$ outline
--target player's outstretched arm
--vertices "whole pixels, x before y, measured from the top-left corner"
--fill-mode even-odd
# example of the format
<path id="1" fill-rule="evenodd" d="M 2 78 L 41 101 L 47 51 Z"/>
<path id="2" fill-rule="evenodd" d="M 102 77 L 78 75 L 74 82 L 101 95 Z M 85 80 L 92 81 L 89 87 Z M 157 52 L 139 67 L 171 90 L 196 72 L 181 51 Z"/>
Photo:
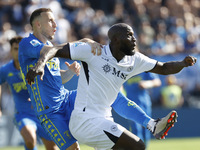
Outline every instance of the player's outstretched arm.
<path id="1" fill-rule="evenodd" d="M 179 61 L 174 61 L 162 63 L 163 62 L 158 62 L 155 67 L 151 70 L 148 72 L 151 72 L 164 75 L 173 74 L 175 74 L 179 72 L 185 67 L 192 66 L 196 63 L 197 60 L 198 59 L 192 56 L 188 56 L 183 59 L 185 60 Z"/>
<path id="2" fill-rule="evenodd" d="M 66 51 L 65 55 L 61 55 L 64 57 L 68 58 L 69 56 L 69 47 L 67 45 L 69 44 L 62 46 L 47 46 L 45 45 L 42 49 L 40 53 L 40 56 L 36 65 L 30 69 L 26 75 L 26 79 L 29 85 L 31 85 L 33 81 L 34 84 L 34 78 L 38 75 L 40 75 L 40 79 L 43 80 L 44 72 L 44 68 L 47 61 L 56 55 L 59 50 L 60 52 L 60 54 L 65 52 L 63 51 L 67 50 Z"/>
<path id="3" fill-rule="evenodd" d="M 35 66 L 29 70 L 26 76 L 26 79 L 29 85 L 32 85 L 30 84 L 34 83 L 34 78 L 38 75 L 40 75 L 40 79 L 43 80 L 44 72 L 44 68 L 47 61 L 54 57 L 68 58 L 71 59 L 70 56 L 69 47 L 69 43 L 65 43 L 67 44 L 64 44 L 56 46 L 49 46 L 45 45 L 42 49 L 40 53 L 40 56 L 36 65 L 37 66 Z M 91 47 L 91 49 L 95 49 L 92 53 L 96 53 L 96 50 L 98 55 L 102 53 L 98 51 L 101 51 L 101 45 L 96 42 L 95 42 L 91 40 L 84 39 Z M 78 42 L 82 41 L 80 40 L 81 41 L 76 41 Z"/>

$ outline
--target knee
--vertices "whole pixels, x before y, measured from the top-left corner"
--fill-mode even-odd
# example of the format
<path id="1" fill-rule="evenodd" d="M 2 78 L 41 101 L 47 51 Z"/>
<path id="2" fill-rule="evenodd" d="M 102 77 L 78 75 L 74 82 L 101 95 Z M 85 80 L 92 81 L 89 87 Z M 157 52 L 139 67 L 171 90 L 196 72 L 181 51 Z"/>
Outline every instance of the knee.
<path id="1" fill-rule="evenodd" d="M 138 150 L 145 150 L 145 143 L 140 139 L 137 143 Z"/>
<path id="2" fill-rule="evenodd" d="M 69 147 L 65 150 L 80 150 L 80 148 L 78 142 L 73 143 L 70 147 Z"/>

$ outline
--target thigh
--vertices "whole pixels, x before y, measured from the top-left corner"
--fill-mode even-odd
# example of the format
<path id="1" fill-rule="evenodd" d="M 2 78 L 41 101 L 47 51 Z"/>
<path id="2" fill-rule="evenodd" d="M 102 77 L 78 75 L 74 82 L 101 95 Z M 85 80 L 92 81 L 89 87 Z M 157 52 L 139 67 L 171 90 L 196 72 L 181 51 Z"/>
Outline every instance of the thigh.
<path id="1" fill-rule="evenodd" d="M 140 150 L 145 150 L 145 145 L 143 141 L 138 137 L 130 132 L 131 131 L 125 130 L 124 131 L 121 136 L 120 136 L 118 140 L 112 148 L 113 149 L 115 150 L 116 149 L 131 150 L 129 149 Z"/>
<path id="2" fill-rule="evenodd" d="M 26 127 L 24 126 L 29 126 L 33 129 L 34 129 L 35 132 L 37 130 L 37 126 L 35 121 L 31 118 L 33 118 L 31 115 L 23 113 L 17 113 L 19 114 L 15 114 L 14 124 L 15 124 L 17 128 L 21 133 L 22 128 Z"/>
<path id="3" fill-rule="evenodd" d="M 51 141 L 52 143 L 52 138 L 48 135 L 42 126 L 38 118 L 33 118 L 34 122 L 35 121 L 37 128 L 36 132 L 39 137 L 48 141 Z"/>
<path id="4" fill-rule="evenodd" d="M 32 115 L 24 113 L 17 113 L 16 115 L 15 113 L 15 118 L 14 122 L 17 128 L 20 132 L 20 133 L 22 136 L 25 142 L 26 143 L 31 141 L 35 146 L 37 139 L 36 133 L 37 127 L 35 120 L 34 122 L 34 120 Z"/>
<path id="5" fill-rule="evenodd" d="M 67 149 L 69 147 L 76 142 L 76 139 L 72 136 L 70 131 L 69 130 L 69 121 L 70 120 L 66 119 L 66 115 L 63 113 L 64 114 L 56 113 L 51 113 L 53 114 L 41 115 L 39 118 L 42 124 L 42 125 L 46 132 L 60 149 L 63 150 Z"/>
<path id="6" fill-rule="evenodd" d="M 117 141 L 125 129 L 125 128 L 118 124 L 112 121 L 101 117 L 102 118 L 95 118 L 83 120 L 81 120 L 81 118 L 85 119 L 86 117 L 85 115 L 81 116 L 79 113 L 79 118 L 77 115 L 77 120 L 72 121 L 72 123 L 70 119 L 70 129 L 75 138 L 80 142 L 99 149 L 111 149 Z M 82 122 L 81 124 L 79 123 Z"/>

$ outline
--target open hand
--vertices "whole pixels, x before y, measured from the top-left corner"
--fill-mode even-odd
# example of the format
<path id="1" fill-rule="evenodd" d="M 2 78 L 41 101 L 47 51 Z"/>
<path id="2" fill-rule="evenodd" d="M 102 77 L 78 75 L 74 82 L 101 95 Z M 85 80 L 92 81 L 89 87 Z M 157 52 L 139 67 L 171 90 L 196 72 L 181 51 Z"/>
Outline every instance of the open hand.
<path id="1" fill-rule="evenodd" d="M 67 62 L 64 63 L 67 65 L 68 69 L 69 69 L 75 74 L 78 76 L 79 76 L 81 67 L 79 63 L 76 61 L 75 61 L 71 64 L 70 64 Z"/>
<path id="2" fill-rule="evenodd" d="M 101 55 L 102 49 L 100 48 L 104 47 L 99 43 L 88 38 L 85 38 L 79 41 L 87 43 L 91 46 L 91 51 L 94 55 L 98 54 L 96 55 Z"/>

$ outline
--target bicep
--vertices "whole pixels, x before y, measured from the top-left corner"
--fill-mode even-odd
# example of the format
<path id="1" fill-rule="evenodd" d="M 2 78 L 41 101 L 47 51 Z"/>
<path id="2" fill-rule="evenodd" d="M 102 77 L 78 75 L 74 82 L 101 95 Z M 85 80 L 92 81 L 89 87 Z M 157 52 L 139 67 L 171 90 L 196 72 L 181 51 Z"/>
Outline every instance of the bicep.
<path id="1" fill-rule="evenodd" d="M 70 50 L 70 55 L 72 60 L 78 60 L 88 62 L 92 57 L 93 59 L 93 54 L 92 54 L 90 45 L 89 45 L 86 43 L 79 42 L 77 43 L 70 43 L 70 48 L 69 46 Z"/>
<path id="2" fill-rule="evenodd" d="M 162 62 L 157 62 L 154 68 L 149 71 L 150 72 L 159 74 L 163 74 L 164 67 Z"/>
<path id="3" fill-rule="evenodd" d="M 55 55 L 55 57 L 67 58 L 71 59 L 70 52 L 69 43 L 67 43 L 67 44 L 59 46 L 56 46 L 58 50 Z"/>

